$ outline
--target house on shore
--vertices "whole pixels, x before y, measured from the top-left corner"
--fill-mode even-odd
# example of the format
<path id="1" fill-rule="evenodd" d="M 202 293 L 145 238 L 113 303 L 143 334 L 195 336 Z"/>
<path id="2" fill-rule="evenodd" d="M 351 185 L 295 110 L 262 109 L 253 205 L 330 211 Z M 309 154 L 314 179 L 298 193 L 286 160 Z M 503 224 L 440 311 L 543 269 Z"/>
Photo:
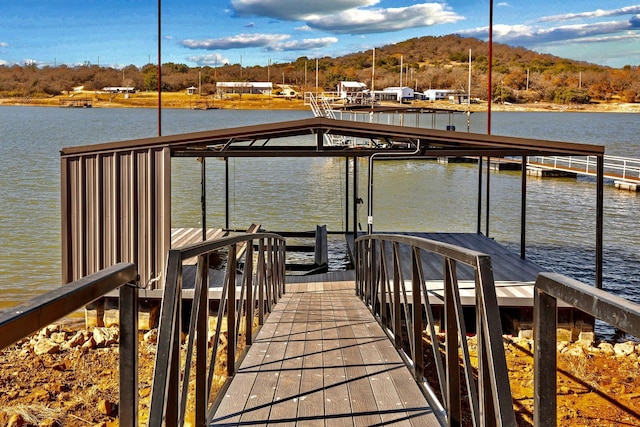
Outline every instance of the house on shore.
<path id="1" fill-rule="evenodd" d="M 393 101 L 398 102 L 409 101 L 415 99 L 415 92 L 412 88 L 404 86 L 405 87 L 387 87 L 380 91 L 374 91 L 374 96 L 377 101 Z"/>
<path id="2" fill-rule="evenodd" d="M 353 102 L 357 99 L 362 98 L 364 93 L 368 91 L 366 84 L 361 82 L 351 81 L 341 81 L 337 86 L 337 91 L 340 97 L 344 101 L 349 102 Z"/>
<path id="3" fill-rule="evenodd" d="M 102 90 L 104 92 L 113 94 L 128 93 L 135 93 L 136 90 L 135 87 L 103 87 Z"/>
<path id="4" fill-rule="evenodd" d="M 273 82 L 216 82 L 216 89 L 219 94 L 255 94 L 270 95 L 273 90 Z"/>

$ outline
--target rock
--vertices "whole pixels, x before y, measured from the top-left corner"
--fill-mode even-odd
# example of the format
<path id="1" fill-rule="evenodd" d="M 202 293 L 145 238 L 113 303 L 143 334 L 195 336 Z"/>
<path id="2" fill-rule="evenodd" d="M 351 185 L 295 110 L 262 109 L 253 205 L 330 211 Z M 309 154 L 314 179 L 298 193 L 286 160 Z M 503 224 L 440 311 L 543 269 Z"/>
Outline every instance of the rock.
<path id="1" fill-rule="evenodd" d="M 149 344 L 153 344 L 157 343 L 158 335 L 158 331 L 157 329 L 153 329 L 146 332 L 143 336 L 143 340 L 144 342 Z"/>
<path id="2" fill-rule="evenodd" d="M 118 328 L 95 327 L 93 331 L 93 337 L 95 341 L 97 347 L 107 347 L 113 344 L 118 342 L 119 334 Z"/>
<path id="3" fill-rule="evenodd" d="M 628 356 L 635 353 L 635 344 L 632 342 L 626 342 L 624 343 L 619 343 L 615 344 L 613 348 L 616 356 Z"/>
<path id="4" fill-rule="evenodd" d="M 51 354 L 57 354 L 60 350 L 60 344 L 57 343 L 47 338 L 43 338 L 38 341 L 34 346 L 34 351 L 36 355 Z"/>
<path id="5" fill-rule="evenodd" d="M 529 339 L 533 339 L 533 330 L 531 329 L 523 329 L 518 331 L 518 337 L 520 338 Z"/>
<path id="6" fill-rule="evenodd" d="M 80 346 L 86 341 L 85 335 L 84 335 L 83 331 L 79 331 L 69 339 L 63 346 L 65 349 L 74 348 Z"/>
<path id="7" fill-rule="evenodd" d="M 612 344 L 607 342 L 602 342 L 596 347 L 601 351 L 603 355 L 607 356 L 611 356 L 615 354 L 614 348 Z"/>
<path id="8" fill-rule="evenodd" d="M 520 337 L 514 337 L 512 341 L 515 345 L 528 352 L 532 350 L 533 346 L 533 343 L 531 339 Z"/>
<path id="9" fill-rule="evenodd" d="M 50 339 L 53 341 L 59 344 L 61 344 L 65 342 L 67 337 L 65 332 L 53 332 L 52 334 L 51 332 Z"/>
<path id="10" fill-rule="evenodd" d="M 567 355 L 572 356 L 579 357 L 583 357 L 585 356 L 585 352 L 584 348 L 580 345 L 572 345 L 570 346 L 569 346 L 566 352 Z"/>
<path id="11" fill-rule="evenodd" d="M 582 343 L 587 345 L 591 345 L 594 343 L 595 339 L 595 333 L 590 331 L 583 331 L 579 333 L 578 341 Z"/>
<path id="12" fill-rule="evenodd" d="M 557 341 L 565 341 L 572 342 L 573 338 L 572 331 L 570 327 L 559 327 L 558 329 L 557 327 L 557 332 L 556 337 Z"/>
<path id="13" fill-rule="evenodd" d="M 82 346 L 82 349 L 93 349 L 97 347 L 96 342 L 93 336 L 91 336 L 87 341 L 86 340 Z"/>

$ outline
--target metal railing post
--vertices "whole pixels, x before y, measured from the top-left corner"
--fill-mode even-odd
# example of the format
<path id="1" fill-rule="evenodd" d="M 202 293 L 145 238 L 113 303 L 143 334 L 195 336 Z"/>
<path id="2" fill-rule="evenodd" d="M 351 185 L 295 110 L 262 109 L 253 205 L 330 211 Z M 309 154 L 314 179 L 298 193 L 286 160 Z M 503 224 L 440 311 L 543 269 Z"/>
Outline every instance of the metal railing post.
<path id="1" fill-rule="evenodd" d="M 119 375 L 120 379 L 119 408 L 119 417 L 121 425 L 137 425 L 138 421 L 139 394 L 138 389 L 138 308 L 138 288 L 134 285 L 126 285 L 120 288 L 119 303 L 119 323 L 120 327 L 119 350 Z"/>
<path id="2" fill-rule="evenodd" d="M 557 387 L 556 370 L 557 366 L 556 343 L 557 313 L 557 300 L 536 288 L 534 294 L 534 416 L 534 426 L 547 426 L 556 425 L 557 416 L 556 393 Z"/>

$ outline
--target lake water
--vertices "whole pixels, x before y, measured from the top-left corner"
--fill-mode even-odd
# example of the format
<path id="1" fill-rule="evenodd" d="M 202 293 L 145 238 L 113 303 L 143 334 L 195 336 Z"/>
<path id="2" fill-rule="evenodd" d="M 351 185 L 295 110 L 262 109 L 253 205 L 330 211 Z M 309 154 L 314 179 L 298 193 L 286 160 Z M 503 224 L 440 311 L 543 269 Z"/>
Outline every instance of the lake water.
<path id="1" fill-rule="evenodd" d="M 60 285 L 60 165 L 59 152 L 62 147 L 155 136 L 157 132 L 157 111 L 147 109 L 70 109 L 27 107 L 0 107 L 0 306 L 10 306 Z M 327 224 L 329 230 L 342 230 L 344 226 L 344 159 L 270 159 L 230 159 L 230 227 L 245 228 L 252 222 L 271 230 L 311 230 L 318 224 Z M 477 165 L 442 165 L 434 162 L 380 162 L 375 165 L 374 230 L 465 232 L 476 232 Z M 528 183 L 527 256 L 544 267 L 588 283 L 594 282 L 595 212 L 595 183 L 589 179 L 530 179 Z M 492 133 L 497 134 L 606 145 L 607 154 L 640 158 L 640 142 L 637 138 L 637 116 L 631 114 L 567 113 L 493 113 Z M 640 303 L 640 234 L 637 230 L 640 196 L 605 186 L 604 287 Z M 308 111 L 182 110 L 163 110 L 163 135 L 312 117 Z M 490 236 L 515 250 L 519 248 L 520 172 L 492 173 Z M 195 159 L 173 159 L 173 196 L 172 227 L 200 226 L 200 166 Z M 224 163 L 210 158 L 207 162 L 208 227 L 224 227 L 224 205 L 221 191 L 214 191 L 224 179 Z M 473 114 L 471 131 L 486 132 L 486 114 Z M 360 166 L 360 195 L 366 199 L 366 162 Z M 359 213 L 362 227 L 366 229 L 366 200 Z M 466 129 L 466 118 L 458 117 L 454 123 L 459 130 Z M 445 129 L 447 118 L 442 116 L 435 126 Z"/>

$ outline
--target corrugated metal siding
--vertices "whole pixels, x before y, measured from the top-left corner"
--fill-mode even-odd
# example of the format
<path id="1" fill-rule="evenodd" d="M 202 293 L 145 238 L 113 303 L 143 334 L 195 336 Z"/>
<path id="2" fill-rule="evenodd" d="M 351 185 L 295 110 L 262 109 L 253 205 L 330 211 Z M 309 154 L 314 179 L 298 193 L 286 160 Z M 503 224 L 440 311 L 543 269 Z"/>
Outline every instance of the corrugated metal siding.
<path id="1" fill-rule="evenodd" d="M 166 147 L 154 147 L 128 150 L 63 156 L 61 161 L 62 193 L 62 275 L 64 284 L 75 280 L 121 261 L 137 264 L 142 286 L 164 271 L 166 256 L 170 243 L 170 149 Z"/>

